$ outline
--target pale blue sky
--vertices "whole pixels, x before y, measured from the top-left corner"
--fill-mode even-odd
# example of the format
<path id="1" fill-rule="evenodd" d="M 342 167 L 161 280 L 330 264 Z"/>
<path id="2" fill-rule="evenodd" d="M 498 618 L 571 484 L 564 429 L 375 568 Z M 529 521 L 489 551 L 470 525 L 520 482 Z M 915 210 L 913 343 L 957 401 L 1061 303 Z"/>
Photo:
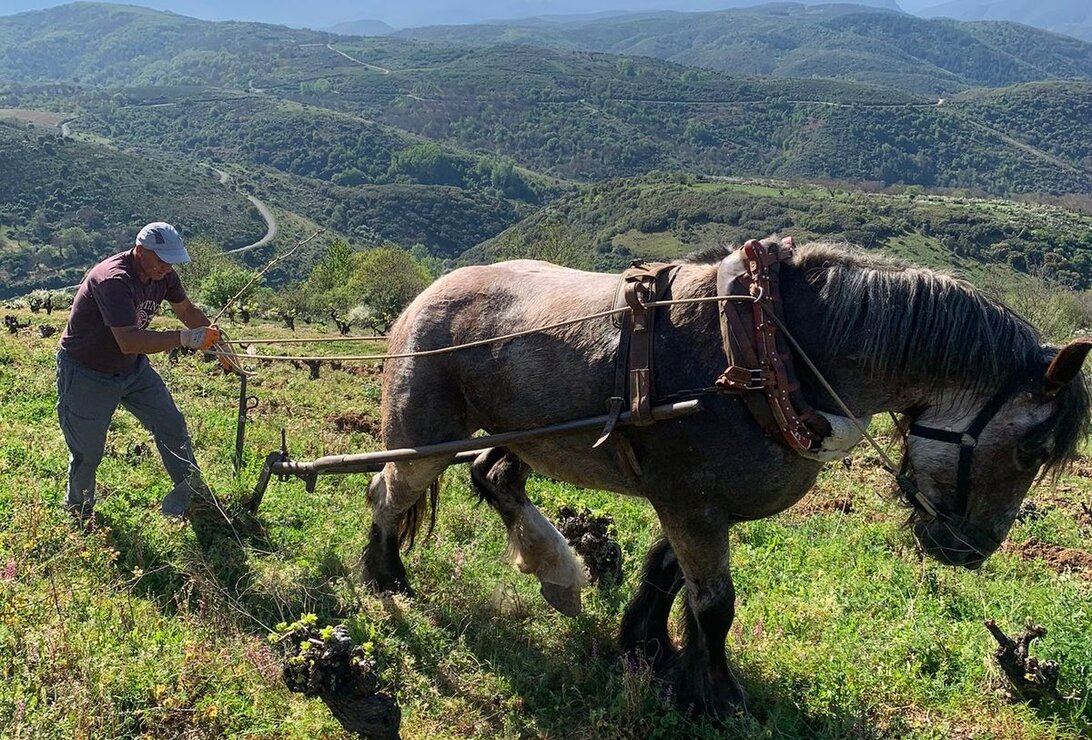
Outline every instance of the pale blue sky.
<path id="1" fill-rule="evenodd" d="M 476 22 L 496 18 L 518 18 L 546 14 L 592 13 L 607 10 L 710 10 L 756 4 L 762 0 L 407 0 L 398 3 L 387 0 L 310 0 L 301 3 L 297 0 L 141 0 L 130 3 L 209 20 L 247 20 L 317 28 L 326 27 L 339 22 L 366 19 L 378 19 L 395 26 Z M 55 0 L 0 0 L 0 13 L 6 14 L 63 4 Z M 870 5 L 895 0 L 860 0 Z"/>
<path id="2" fill-rule="evenodd" d="M 377 19 L 397 27 L 420 25 L 466 23 L 502 18 L 519 18 L 548 14 L 569 14 L 632 10 L 640 11 L 668 9 L 682 11 L 712 10 L 758 4 L 764 0 L 405 0 L 401 3 L 385 0 L 184 0 L 139 0 L 136 4 L 209 20 L 242 20 L 321 28 L 345 21 Z M 1092 23 L 1092 0 L 856 0 L 863 4 L 892 7 L 898 2 L 902 8 L 914 13 L 933 5 L 971 12 L 952 12 L 954 16 L 968 18 L 1009 18 L 1049 26 L 1049 22 Z M 0 0 L 0 15 L 60 5 L 57 0 Z M 803 0 L 809 4 L 830 0 Z"/>

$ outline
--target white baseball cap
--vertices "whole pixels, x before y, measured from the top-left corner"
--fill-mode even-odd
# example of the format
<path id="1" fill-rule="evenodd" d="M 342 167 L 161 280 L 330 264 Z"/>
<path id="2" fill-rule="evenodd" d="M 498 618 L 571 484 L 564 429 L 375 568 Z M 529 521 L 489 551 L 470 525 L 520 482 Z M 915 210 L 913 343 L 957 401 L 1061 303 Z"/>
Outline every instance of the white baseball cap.
<path id="1" fill-rule="evenodd" d="M 139 232 L 136 238 L 136 244 L 154 252 L 165 262 L 169 264 L 184 264 L 190 261 L 189 255 L 177 230 L 170 224 L 163 222 L 154 222 L 146 225 Z"/>

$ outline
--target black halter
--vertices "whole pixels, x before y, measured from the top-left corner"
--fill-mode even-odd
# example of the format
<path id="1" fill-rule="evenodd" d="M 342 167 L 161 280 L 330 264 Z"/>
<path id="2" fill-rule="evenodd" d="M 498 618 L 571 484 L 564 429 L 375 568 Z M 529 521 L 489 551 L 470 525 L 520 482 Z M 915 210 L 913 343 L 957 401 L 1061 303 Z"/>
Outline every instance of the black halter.
<path id="1" fill-rule="evenodd" d="M 942 511 L 934 502 L 935 514 L 922 504 L 923 495 L 905 474 L 909 461 L 908 453 L 904 453 L 902 468 L 898 476 L 898 482 L 910 504 L 923 512 L 946 519 L 963 518 L 968 514 L 971 487 L 973 454 L 978 442 L 978 436 L 1002 407 L 1024 383 L 1022 376 L 1014 376 L 991 397 L 964 431 L 959 432 L 925 426 L 914 422 L 909 427 L 907 435 L 958 445 L 960 449 L 953 511 Z"/>

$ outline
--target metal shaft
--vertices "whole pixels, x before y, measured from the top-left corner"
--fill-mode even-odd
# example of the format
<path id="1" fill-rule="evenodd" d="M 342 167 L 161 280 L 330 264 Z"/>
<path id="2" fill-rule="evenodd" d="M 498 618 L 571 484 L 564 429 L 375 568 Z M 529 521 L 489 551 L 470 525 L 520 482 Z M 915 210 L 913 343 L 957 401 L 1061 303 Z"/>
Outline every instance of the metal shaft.
<path id="1" fill-rule="evenodd" d="M 406 448 L 351 455 L 325 456 L 312 461 L 278 461 L 271 463 L 271 473 L 279 475 L 307 475 L 311 474 L 375 472 L 381 470 L 386 463 L 412 460 L 443 455 L 455 456 L 459 453 L 484 450 L 489 448 L 537 438 L 576 431 L 602 428 L 606 423 L 609 415 L 603 415 L 565 422 L 538 428 L 502 433 L 412 448 Z M 653 420 L 659 421 L 676 418 L 695 413 L 700 410 L 700 400 L 690 400 L 658 406 L 652 409 Z M 632 414 L 626 411 L 618 418 L 618 425 L 633 423 Z M 464 458 L 458 462 L 470 461 Z"/>
<path id="2" fill-rule="evenodd" d="M 238 374 L 240 382 L 236 436 L 235 454 L 233 460 L 233 465 L 234 475 L 238 476 L 242 468 L 242 461 L 245 433 L 245 426 L 248 408 L 247 387 L 247 376 L 244 374 Z"/>

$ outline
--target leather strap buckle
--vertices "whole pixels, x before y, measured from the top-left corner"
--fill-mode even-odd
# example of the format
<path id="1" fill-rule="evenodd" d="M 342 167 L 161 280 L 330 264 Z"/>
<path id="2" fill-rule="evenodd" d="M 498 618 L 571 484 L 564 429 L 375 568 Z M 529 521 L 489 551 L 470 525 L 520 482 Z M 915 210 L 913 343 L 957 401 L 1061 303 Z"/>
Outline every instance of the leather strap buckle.
<path id="1" fill-rule="evenodd" d="M 761 390 L 767 386 L 765 375 L 761 368 L 750 368 L 734 365 L 727 368 L 717 379 L 714 384 L 720 388 L 731 390 Z"/>

